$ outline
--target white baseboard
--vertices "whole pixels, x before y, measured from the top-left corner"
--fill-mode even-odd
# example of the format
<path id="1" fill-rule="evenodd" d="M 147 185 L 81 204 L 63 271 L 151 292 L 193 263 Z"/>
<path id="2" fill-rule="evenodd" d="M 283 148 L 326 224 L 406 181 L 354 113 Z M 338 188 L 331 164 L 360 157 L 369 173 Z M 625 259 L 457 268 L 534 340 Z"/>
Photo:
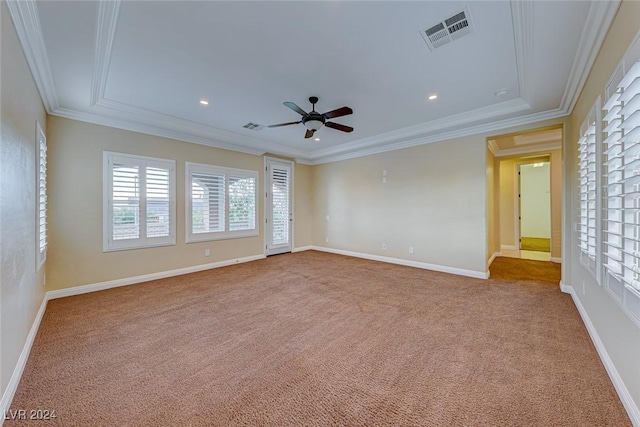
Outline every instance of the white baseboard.
<path id="1" fill-rule="evenodd" d="M 631 396 L 624 382 L 620 376 L 596 330 L 579 298 L 578 298 L 574 288 L 564 284 L 561 280 L 560 287 L 563 292 L 570 294 L 577 309 L 584 323 L 593 343 L 608 374 L 621 401 L 627 412 L 631 421 L 634 426 L 640 426 L 640 409 Z"/>
<path id="2" fill-rule="evenodd" d="M 307 245 L 309 246 L 304 246 L 295 248 L 294 247 L 292 251 L 293 253 L 297 252 L 300 252 L 314 249 L 315 248 L 311 245 Z"/>
<path id="3" fill-rule="evenodd" d="M 205 264 L 143 275 L 84 285 L 63 289 L 48 291 L 46 296 L 48 300 L 87 293 L 144 282 L 186 274 L 232 265 L 253 261 L 266 258 L 264 254 L 251 256 Z"/>
<path id="4" fill-rule="evenodd" d="M 562 259 L 557 257 L 551 257 L 550 260 L 551 262 L 556 263 L 562 263 Z"/>
<path id="5" fill-rule="evenodd" d="M 12 401 L 16 392 L 30 354 L 31 349 L 37 333 L 46 308 L 48 299 L 45 294 L 28 335 L 16 365 L 9 381 L 0 401 L 0 413 L 2 417 L 0 420 L 0 426 L 3 424 L 5 416 L 8 412 Z"/>
<path id="6" fill-rule="evenodd" d="M 520 249 L 516 246 L 508 245 L 501 245 L 501 250 L 518 250 Z"/>
<path id="7" fill-rule="evenodd" d="M 343 250 L 317 246 L 312 246 L 311 249 L 320 251 L 366 259 L 390 263 L 442 272 L 470 277 L 474 278 L 487 279 L 488 277 L 488 272 L 477 271 L 426 263 L 402 259 L 362 253 Z"/>

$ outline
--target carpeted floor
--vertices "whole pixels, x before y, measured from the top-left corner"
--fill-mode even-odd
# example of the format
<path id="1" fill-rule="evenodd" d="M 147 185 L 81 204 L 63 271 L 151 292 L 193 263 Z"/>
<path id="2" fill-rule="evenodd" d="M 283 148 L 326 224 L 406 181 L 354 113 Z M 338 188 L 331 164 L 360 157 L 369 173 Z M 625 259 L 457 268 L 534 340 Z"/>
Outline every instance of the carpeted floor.
<path id="1" fill-rule="evenodd" d="M 569 296 L 558 291 L 559 266 L 546 262 L 499 258 L 492 264 L 492 278 L 487 281 L 311 251 L 307 251 L 214 270 L 50 301 L 11 409 L 55 409 L 57 418 L 47 425 L 108 426 L 121 425 L 314 426 L 437 426 L 466 425 L 541 426 L 620 426 L 631 425 Z M 5 426 L 22 424 L 6 420 Z"/>
<path id="2" fill-rule="evenodd" d="M 524 250 L 536 251 L 545 252 L 550 252 L 550 239 L 546 238 L 522 237 L 521 240 L 521 249 Z"/>

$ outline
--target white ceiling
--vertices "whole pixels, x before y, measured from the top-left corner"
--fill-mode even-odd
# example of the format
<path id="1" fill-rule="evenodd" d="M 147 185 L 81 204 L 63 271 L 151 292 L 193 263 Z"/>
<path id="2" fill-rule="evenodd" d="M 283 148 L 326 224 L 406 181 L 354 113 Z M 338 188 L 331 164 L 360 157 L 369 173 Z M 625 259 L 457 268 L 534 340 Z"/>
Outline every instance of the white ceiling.
<path id="1" fill-rule="evenodd" d="M 91 2 L 29 1 L 12 3 L 9 7 L 29 62 L 49 113 L 66 117 L 257 154 L 267 152 L 290 156 L 303 162 L 316 163 L 414 145 L 448 137 L 566 115 L 572 109 L 591 64 L 617 8 L 619 2 L 549 1 L 376 2 L 318 1 L 279 2 L 159 1 Z M 356 128 L 349 135 L 326 127 L 317 132 L 320 142 L 303 138 L 305 128 L 301 125 L 255 131 L 242 128 L 248 121 L 266 125 L 297 120 L 301 117 L 281 104 L 289 100 L 309 111 L 308 96 L 319 96 L 318 110 L 322 112 L 349 105 L 355 114 L 332 120 Z M 418 31 L 469 7 L 475 32 L 431 52 Z M 499 88 L 510 91 L 502 97 L 494 94 Z M 203 97 L 211 103 L 205 108 L 198 103 Z M 439 94 L 436 101 L 426 99 L 432 92 Z"/>

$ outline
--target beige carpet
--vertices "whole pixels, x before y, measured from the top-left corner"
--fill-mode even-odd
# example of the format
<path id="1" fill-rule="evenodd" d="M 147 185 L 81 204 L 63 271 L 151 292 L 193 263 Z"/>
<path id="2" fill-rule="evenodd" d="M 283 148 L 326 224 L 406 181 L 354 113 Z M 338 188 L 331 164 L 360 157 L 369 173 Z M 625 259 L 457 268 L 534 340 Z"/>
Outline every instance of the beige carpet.
<path id="1" fill-rule="evenodd" d="M 34 422 L 38 425 L 115 426 L 202 425 L 233 426 L 477 426 L 622 426 L 631 425 L 571 300 L 558 290 L 559 270 L 554 263 L 498 258 L 492 267 L 492 279 L 487 281 L 317 252 L 307 251 L 225 268 L 50 301 L 11 409 L 54 409 L 58 418 L 52 423 Z M 24 424 L 7 421 L 6 426 Z"/>
<path id="2" fill-rule="evenodd" d="M 550 252 L 550 239 L 545 238 L 521 237 L 521 249 L 524 250 L 537 251 L 546 252 Z"/>

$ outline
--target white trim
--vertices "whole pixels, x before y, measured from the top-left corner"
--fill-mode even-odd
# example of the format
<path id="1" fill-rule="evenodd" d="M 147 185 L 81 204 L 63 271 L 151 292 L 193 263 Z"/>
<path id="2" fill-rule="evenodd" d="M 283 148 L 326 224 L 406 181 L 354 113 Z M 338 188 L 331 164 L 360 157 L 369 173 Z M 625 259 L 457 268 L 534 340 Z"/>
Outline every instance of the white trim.
<path id="1" fill-rule="evenodd" d="M 306 245 L 308 246 L 304 246 L 295 248 L 292 249 L 292 253 L 305 251 L 312 250 L 315 248 L 311 245 Z"/>
<path id="2" fill-rule="evenodd" d="M 395 258 L 376 255 L 317 246 L 311 246 L 310 249 L 325 252 L 354 257 L 384 262 L 429 270 L 482 279 L 488 279 L 488 272 L 484 272 L 440 265 Z"/>
<path id="3" fill-rule="evenodd" d="M 501 245 L 501 250 L 511 250 L 516 251 L 514 250 L 519 250 L 516 246 L 510 245 Z"/>
<path id="4" fill-rule="evenodd" d="M 487 143 L 488 148 L 490 151 L 494 156 L 495 157 L 500 150 L 498 145 L 494 139 L 489 139 L 488 138 Z"/>
<path id="5" fill-rule="evenodd" d="M 562 258 L 556 257 L 550 257 L 550 261 L 554 263 L 562 263 Z"/>
<path id="6" fill-rule="evenodd" d="M 24 345 L 10 379 L 0 401 L 0 427 L 4 421 L 4 416 L 8 411 L 23 374 L 27 361 L 42 319 L 45 312 L 48 300 L 47 294 L 45 294 L 27 337 Z"/>
<path id="7" fill-rule="evenodd" d="M 504 149 L 500 150 L 496 155 L 496 157 L 516 156 L 517 155 L 530 154 L 549 151 L 554 150 L 560 150 L 562 147 L 561 141 L 557 142 L 526 147 L 519 147 Z"/>
<path id="8" fill-rule="evenodd" d="M 592 1 L 578 46 L 577 53 L 574 59 L 565 90 L 560 104 L 560 108 L 570 114 L 572 113 L 583 87 L 595 61 L 597 55 L 607 34 L 619 7 L 621 0 L 611 0 L 607 1 Z"/>
<path id="9" fill-rule="evenodd" d="M 115 35 L 120 8 L 121 0 L 113 0 L 106 2 L 99 2 L 98 9 L 96 37 L 94 61 L 90 98 L 90 104 L 92 107 L 98 103 L 104 98 L 105 91 Z"/>
<path id="10" fill-rule="evenodd" d="M 26 59 L 29 68 L 46 110 L 49 115 L 59 107 L 59 102 L 57 97 L 57 93 L 50 65 L 39 19 L 39 15 L 37 9 L 37 2 L 33 0 L 23 0 L 19 1 L 5 1 L 12 19 Z"/>
<path id="11" fill-rule="evenodd" d="M 567 113 L 559 109 L 554 109 L 538 113 L 501 120 L 479 125 L 464 127 L 466 126 L 452 126 L 453 130 L 445 131 L 426 136 L 421 136 L 378 147 L 366 148 L 359 150 L 340 154 L 330 155 L 319 155 L 317 151 L 309 154 L 310 159 L 308 164 L 315 165 L 345 160 L 402 149 L 442 141 L 496 131 L 501 131 L 505 129 L 517 126 L 526 125 L 556 118 L 566 117 Z M 334 148 L 343 151 L 354 148 L 351 144 Z M 297 161 L 301 162 L 305 160 L 296 158 Z"/>
<path id="12" fill-rule="evenodd" d="M 249 262 L 265 258 L 264 253 L 256 255 L 221 261 L 154 273 L 124 278 L 108 281 L 49 291 L 47 293 L 48 300 L 83 294 L 124 286 L 181 275 L 212 269 L 243 263 Z"/>
<path id="13" fill-rule="evenodd" d="M 489 259 L 487 265 L 489 267 L 491 266 L 496 257 L 501 257 L 502 255 L 502 253 L 500 252 L 494 252 L 490 258 Z"/>
<path id="14" fill-rule="evenodd" d="M 533 46 L 533 2 L 519 1 L 510 1 L 514 36 L 514 41 L 518 74 L 519 88 L 520 95 L 525 102 L 529 102 L 533 89 L 529 75 L 532 70 Z"/>
<path id="15" fill-rule="evenodd" d="M 587 312 L 582 304 L 573 287 L 565 285 L 561 282 L 560 287 L 563 292 L 570 294 L 594 345 L 602 362 L 631 421 L 634 426 L 640 426 L 640 409 L 634 401 L 618 372 L 606 349 L 589 317 Z"/>

